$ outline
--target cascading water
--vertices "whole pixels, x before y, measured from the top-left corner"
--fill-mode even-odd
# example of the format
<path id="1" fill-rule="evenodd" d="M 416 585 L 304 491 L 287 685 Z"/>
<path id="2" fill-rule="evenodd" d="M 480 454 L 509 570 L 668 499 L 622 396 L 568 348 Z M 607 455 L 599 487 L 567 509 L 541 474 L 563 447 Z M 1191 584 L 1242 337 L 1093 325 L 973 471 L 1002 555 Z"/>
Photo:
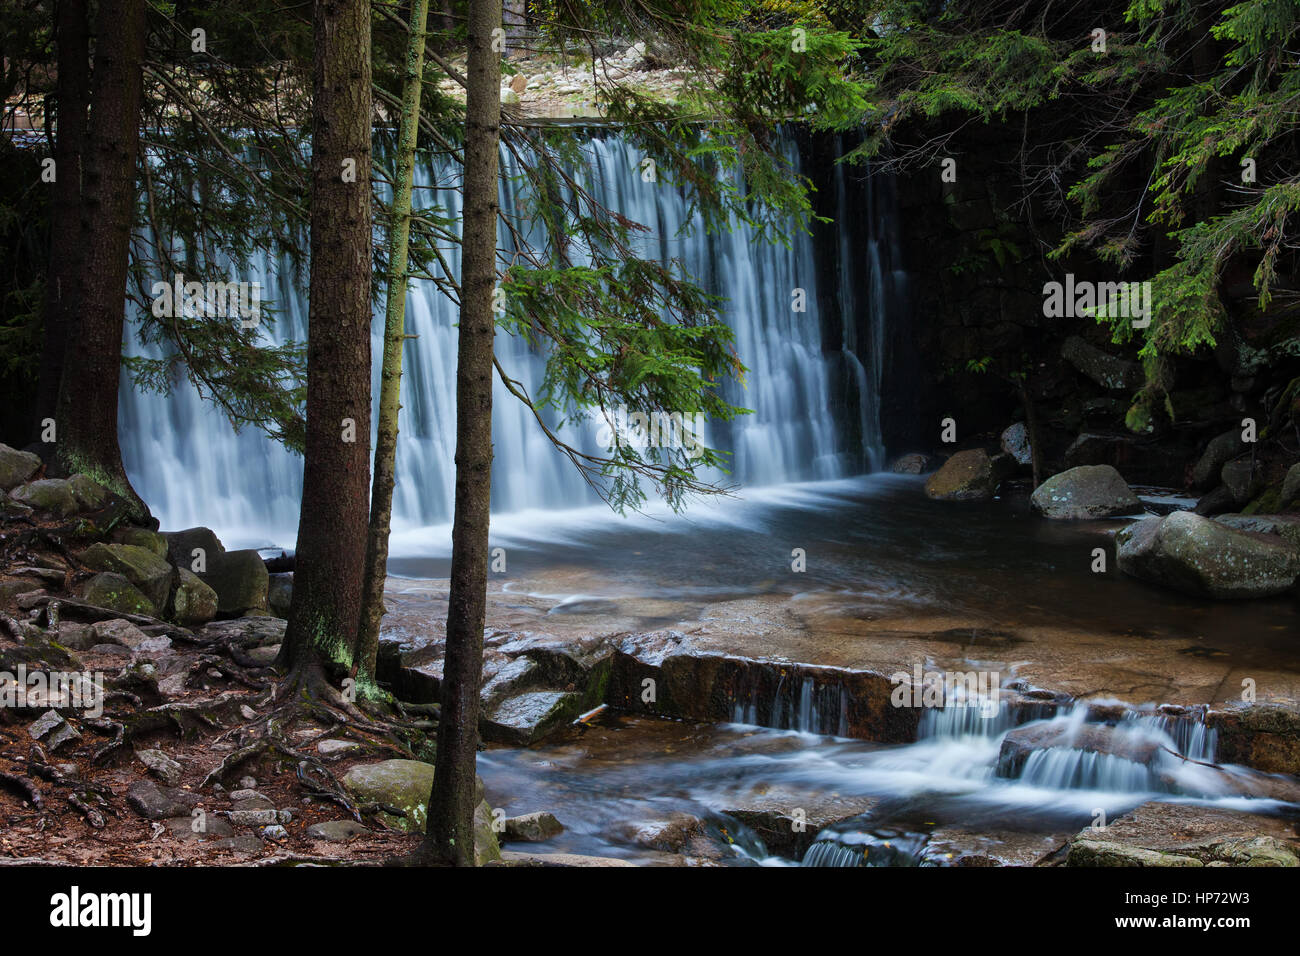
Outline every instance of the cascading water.
<path id="1" fill-rule="evenodd" d="M 874 239 L 862 250 L 843 247 L 834 270 L 815 260 L 812 241 L 796 232 L 789 248 L 760 240 L 741 222 L 723 234 L 679 230 L 688 223 L 689 205 L 680 189 L 642 180 L 634 147 L 616 134 L 588 139 L 583 184 L 603 205 L 651 228 L 639 252 L 662 260 L 679 259 L 700 285 L 724 298 L 723 316 L 735 333 L 737 354 L 749 369 L 743 386 L 731 383 L 726 398 L 755 412 L 710 430 L 709 442 L 733 453 L 731 480 L 750 486 L 841 477 L 878 467 L 882 459 L 879 418 L 882 330 L 896 273 L 883 271 Z M 206 524 L 237 546 L 294 543 L 302 460 L 250 428 L 236 435 L 220 412 L 185 384 L 166 397 L 136 392 L 123 375 L 120 405 L 123 456 L 132 481 L 167 529 Z M 405 356 L 394 510 L 395 531 L 449 522 L 454 480 L 455 305 L 427 282 L 413 284 L 407 303 L 407 333 L 415 336 Z M 564 457 L 556 452 L 525 408 L 498 383 L 494 411 L 493 511 L 499 513 L 535 508 L 568 508 L 596 503 L 596 496 Z M 241 281 L 259 281 L 280 314 L 268 334 L 277 342 L 306 339 L 306 303 L 289 280 L 283 263 L 263 259 Z M 505 370 L 536 394 L 545 358 L 520 339 L 503 335 L 497 338 L 497 354 Z M 416 170 L 422 203 L 439 203 L 453 220 L 459 218 L 461 197 L 449 184 L 452 171 L 437 161 Z M 817 311 L 819 275 L 843 304 L 844 348 L 824 348 Z M 527 200 L 514 191 L 518 158 L 503 150 L 502 210 L 509 216 Z M 848 427 L 829 412 L 847 374 L 855 378 L 853 421 Z M 594 452 L 595 429 L 567 424 L 561 435 Z M 833 202 L 847 215 L 849 193 L 866 185 L 840 177 Z M 798 171 L 802 162 L 794 134 L 785 133 L 780 146 Z M 382 314 L 372 330 L 375 361 L 381 353 Z M 793 311 L 795 289 L 802 289 L 808 312 Z M 459 269 L 459 248 L 448 249 L 449 268 Z"/>

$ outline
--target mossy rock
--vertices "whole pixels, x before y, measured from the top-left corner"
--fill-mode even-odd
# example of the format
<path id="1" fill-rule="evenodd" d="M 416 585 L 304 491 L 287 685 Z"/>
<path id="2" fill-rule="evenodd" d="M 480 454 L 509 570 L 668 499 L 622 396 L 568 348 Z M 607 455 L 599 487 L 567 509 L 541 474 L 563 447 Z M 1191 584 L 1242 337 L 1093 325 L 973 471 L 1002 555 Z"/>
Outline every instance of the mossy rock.
<path id="1" fill-rule="evenodd" d="M 124 526 L 116 529 L 112 535 L 113 542 L 145 548 L 164 559 L 168 558 L 169 548 L 166 536 L 158 532 L 135 526 Z"/>
<path id="2" fill-rule="evenodd" d="M 86 602 L 99 607 L 119 612 L 157 616 L 158 608 L 123 575 L 113 572 L 102 572 L 89 579 L 81 588 L 81 598 Z"/>
<path id="3" fill-rule="evenodd" d="M 78 473 L 66 480 L 76 499 L 80 511 L 93 511 L 105 507 L 113 497 L 113 492 L 98 483 L 86 474 Z"/>
<path id="4" fill-rule="evenodd" d="M 1173 853 L 1162 852 L 1112 842 L 1079 840 L 1070 845 L 1065 862 L 1066 867 L 1204 867 L 1203 863 L 1198 859 Z"/>
<path id="5" fill-rule="evenodd" d="M 10 493 L 11 498 L 34 509 L 48 512 L 61 516 L 67 516 L 75 513 L 80 509 L 72 487 L 66 479 L 40 479 L 16 487 Z"/>
<path id="6" fill-rule="evenodd" d="M 15 449 L 0 442 L 0 491 L 7 491 L 30 480 L 40 468 L 42 463 L 40 457 L 32 453 Z"/>
<path id="7" fill-rule="evenodd" d="M 160 556 L 147 548 L 134 545 L 97 542 L 81 553 L 80 560 L 94 570 L 112 572 L 125 576 L 158 609 L 166 606 L 172 583 L 172 567 Z"/>
<path id="8" fill-rule="evenodd" d="M 172 595 L 169 613 L 171 619 L 184 626 L 197 626 L 211 621 L 216 615 L 218 602 L 217 593 L 197 576 L 186 568 L 179 568 L 178 573 L 178 583 Z"/>

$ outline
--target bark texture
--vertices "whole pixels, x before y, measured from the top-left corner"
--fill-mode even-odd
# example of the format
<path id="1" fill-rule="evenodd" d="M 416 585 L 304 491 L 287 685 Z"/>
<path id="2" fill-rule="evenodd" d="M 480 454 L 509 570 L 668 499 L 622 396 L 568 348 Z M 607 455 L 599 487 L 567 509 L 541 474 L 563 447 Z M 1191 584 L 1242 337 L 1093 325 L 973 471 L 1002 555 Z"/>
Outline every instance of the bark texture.
<path id="1" fill-rule="evenodd" d="M 427 20 L 429 0 L 413 0 L 403 89 L 396 161 L 396 176 L 388 250 L 389 265 L 378 421 L 377 425 L 358 655 L 360 672 L 372 677 L 375 667 L 380 626 L 385 609 L 383 599 L 395 473 L 401 381 L 405 338 L 404 323 L 408 273 L 408 254 L 414 157 L 418 134 Z"/>
<path id="2" fill-rule="evenodd" d="M 311 223 L 305 459 L 293 596 L 279 663 L 298 669 L 323 670 L 334 679 L 354 671 L 364 562 L 369 492 L 371 265 L 371 125 L 370 8 L 367 0 L 316 0 L 313 17 L 314 47 Z"/>
<path id="3" fill-rule="evenodd" d="M 145 0 L 105 0 L 100 4 L 92 99 L 83 160 L 85 164 L 77 245 L 81 252 L 73 296 L 74 307 L 79 304 L 80 318 L 75 328 L 65 330 L 66 342 L 57 403 L 56 457 L 59 468 L 69 473 L 84 472 L 136 504 L 139 519 L 149 515 L 127 479 L 118 444 L 118 395 L 125 310 L 130 228 L 134 209 L 136 164 L 142 97 L 142 63 L 146 38 Z"/>
<path id="4" fill-rule="evenodd" d="M 476 1 L 469 6 L 469 39 L 460 320 L 458 348 L 456 477 L 450 591 L 435 777 L 430 798 L 425 853 L 435 861 L 458 866 L 474 865 L 473 823 L 479 707 L 489 548 L 488 543 L 492 449 L 492 386 L 498 195 L 498 148 L 500 128 L 500 53 L 494 31 L 501 29 L 501 0 Z"/>

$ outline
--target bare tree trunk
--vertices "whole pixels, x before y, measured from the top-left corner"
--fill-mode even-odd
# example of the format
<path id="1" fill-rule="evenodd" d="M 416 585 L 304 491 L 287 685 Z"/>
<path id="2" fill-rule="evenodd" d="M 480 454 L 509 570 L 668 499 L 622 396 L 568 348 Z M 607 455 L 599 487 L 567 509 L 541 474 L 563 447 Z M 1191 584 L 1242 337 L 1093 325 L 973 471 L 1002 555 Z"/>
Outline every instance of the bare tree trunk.
<path id="1" fill-rule="evenodd" d="M 308 694 L 329 693 L 325 678 L 336 679 L 354 671 L 364 563 L 369 487 L 371 270 L 371 121 L 370 6 L 367 0 L 315 0 L 313 18 L 314 46 L 311 224 L 305 463 L 291 612 L 278 663 L 292 668 L 287 686 L 303 685 Z"/>
<path id="2" fill-rule="evenodd" d="M 82 157 L 87 129 L 90 94 L 89 27 L 87 0 L 59 0 L 56 10 L 56 40 L 58 51 L 56 91 L 55 180 L 52 192 L 50 234 L 50 253 L 48 262 L 43 351 L 35 408 L 34 437 L 39 439 L 46 419 L 56 415 L 66 344 L 73 338 L 80 314 L 76 294 L 81 269 L 80 236 Z"/>
<path id="3" fill-rule="evenodd" d="M 359 673 L 373 679 L 381 621 L 384 611 L 383 597 L 391 519 L 405 331 L 404 322 L 408 273 L 408 253 L 414 156 L 418 138 L 428 0 L 413 0 L 395 167 L 396 176 L 388 248 L 389 266 L 379 407 L 358 650 Z"/>
<path id="4" fill-rule="evenodd" d="M 127 479 L 118 444 L 118 396 L 128 268 L 129 240 L 135 200 L 135 177 L 142 98 L 142 64 L 147 30 L 145 0 L 105 0 L 100 4 L 92 100 L 84 155 L 85 171 L 80 200 L 82 213 L 78 241 L 82 257 L 72 303 L 80 306 L 80 322 L 68 331 L 56 415 L 56 455 L 59 468 L 69 473 L 85 472 L 135 505 L 138 519 L 146 519 L 149 513 Z"/>
<path id="5" fill-rule="evenodd" d="M 438 862 L 461 866 L 474 865 L 473 813 L 475 808 L 476 756 L 486 597 L 492 448 L 493 294 L 495 285 L 498 200 L 498 150 L 500 127 L 500 55 L 492 33 L 501 27 L 501 0 L 477 0 L 470 4 L 461 290 L 457 380 L 457 431 L 455 507 L 449 605 L 435 776 L 430 798 L 424 855 Z"/>

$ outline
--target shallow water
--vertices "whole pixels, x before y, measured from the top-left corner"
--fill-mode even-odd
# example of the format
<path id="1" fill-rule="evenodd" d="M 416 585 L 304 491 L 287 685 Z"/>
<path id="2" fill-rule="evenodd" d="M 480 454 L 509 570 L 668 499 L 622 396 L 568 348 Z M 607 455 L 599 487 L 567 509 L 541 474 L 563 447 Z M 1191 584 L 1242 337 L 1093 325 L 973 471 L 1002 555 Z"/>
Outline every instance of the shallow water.
<path id="1" fill-rule="evenodd" d="M 601 620 L 619 613 L 643 614 L 636 624 L 647 629 L 697 617 L 712 604 L 748 596 L 834 596 L 841 614 L 877 621 L 923 613 L 963 615 L 1009 628 L 1061 625 L 1140 639 L 1167 638 L 1187 641 L 1183 654 L 1294 672 L 1300 671 L 1294 636 L 1300 633 L 1300 603 L 1288 598 L 1238 602 L 1200 600 L 1138 582 L 1115 569 L 1111 533 L 1125 522 L 1061 522 L 1033 516 L 1023 495 L 986 502 L 933 502 L 924 497 L 919 477 L 878 474 L 849 480 L 759 489 L 740 497 L 698 504 L 681 517 L 660 511 L 621 520 L 604 508 L 494 516 L 491 542 L 509 557 L 505 591 L 544 596 L 554 602 L 553 612 L 601 626 Z M 448 528 L 434 526 L 393 535 L 391 575 L 438 579 L 448 574 Z M 792 573 L 790 552 L 799 547 L 807 553 L 807 572 Z M 1108 573 L 1092 573 L 1093 549 L 1106 549 Z M 654 602 L 654 613 L 639 612 L 637 602 Z"/>
<path id="2" fill-rule="evenodd" d="M 534 749 L 493 749 L 479 755 L 479 770 L 486 783 L 489 802 L 511 815 L 549 809 L 565 825 L 565 832 L 543 845 L 507 848 L 617 856 L 651 863 L 664 856 L 642 843 L 645 833 L 680 812 L 705 820 L 704 841 L 723 865 L 947 865 L 964 834 L 976 833 L 997 843 L 1020 843 L 1043 855 L 1102 815 L 1109 820 L 1149 800 L 1175 801 L 1300 819 L 1300 806 L 1240 794 L 1264 776 L 1233 767 L 1227 777 L 1163 754 L 1153 767 L 1172 774 L 1173 784 L 1160 784 L 1146 768 L 1127 760 L 1098 761 L 1076 750 L 1039 751 L 1080 773 L 1030 774 L 1019 780 L 997 777 L 996 764 L 1003 731 L 991 720 L 989 734 L 948 736 L 941 727 L 915 744 L 894 746 L 733 724 L 711 725 L 624 716 L 587 728 L 579 739 Z M 758 807 L 789 813 L 829 802 L 871 803 L 868 811 L 826 829 L 806 852 L 778 856 L 728 811 Z M 1125 730 L 1176 747 L 1153 720 L 1141 718 Z M 1082 709 L 1052 718 L 1060 726 L 1082 721 Z"/>

